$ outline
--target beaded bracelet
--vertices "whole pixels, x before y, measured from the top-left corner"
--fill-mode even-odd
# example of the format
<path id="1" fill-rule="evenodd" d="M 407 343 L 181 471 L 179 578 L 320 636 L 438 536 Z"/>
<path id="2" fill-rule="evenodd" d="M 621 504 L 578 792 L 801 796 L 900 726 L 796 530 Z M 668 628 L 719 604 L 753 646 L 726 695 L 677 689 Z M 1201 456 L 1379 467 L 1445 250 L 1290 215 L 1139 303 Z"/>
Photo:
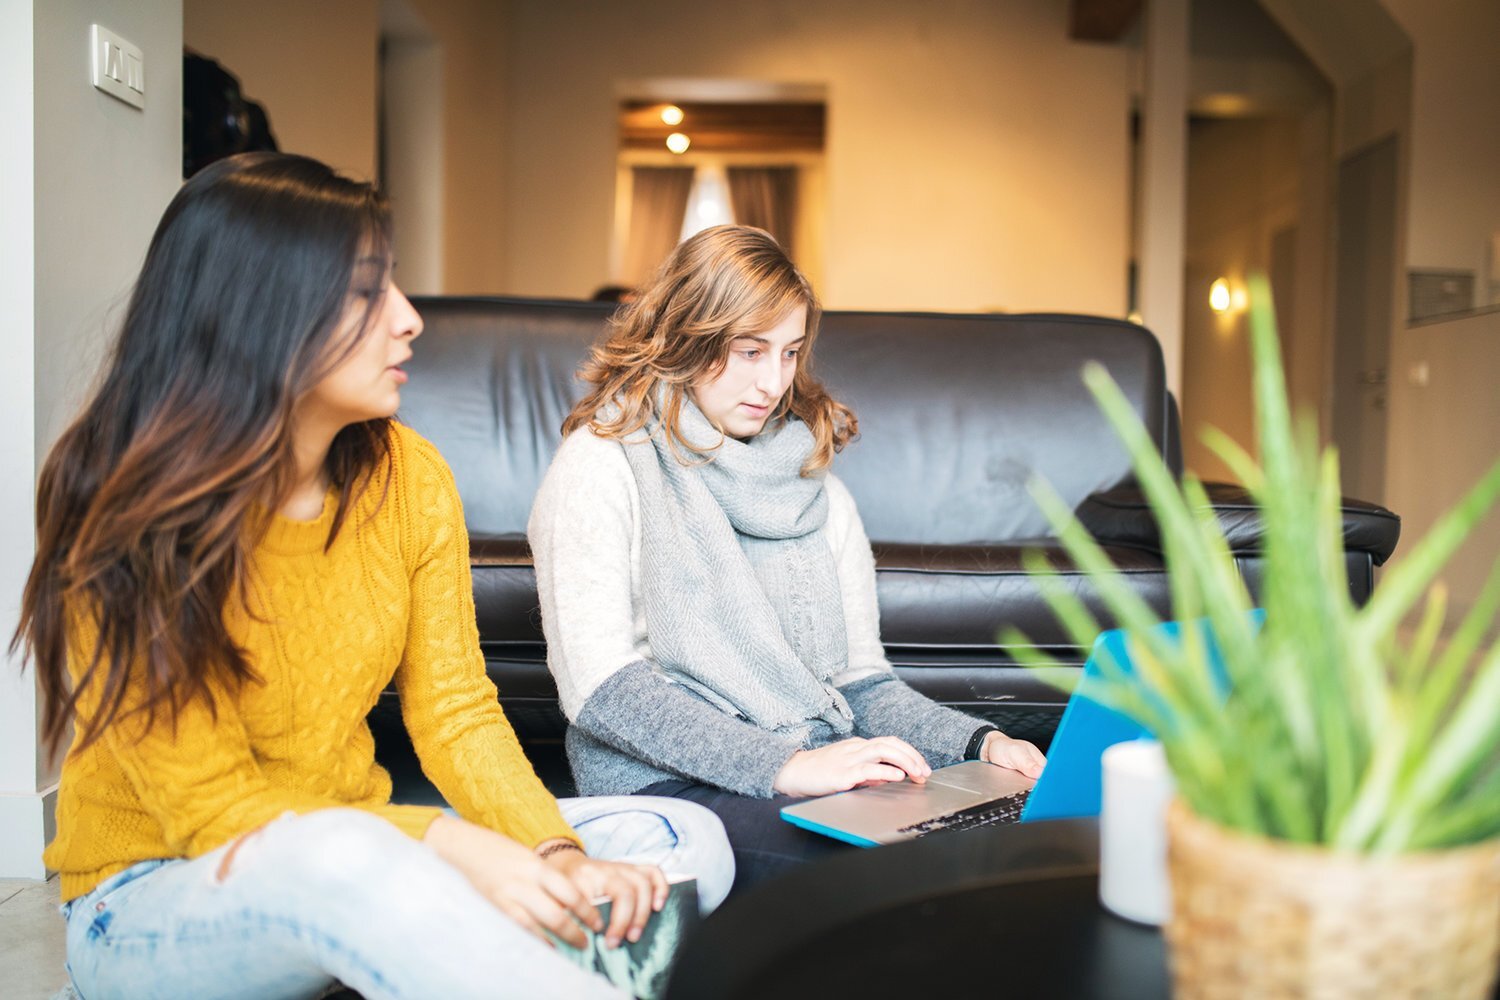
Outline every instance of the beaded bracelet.
<path id="1" fill-rule="evenodd" d="M 561 840 L 548 845 L 537 852 L 539 857 L 545 859 L 553 854 L 565 851 L 577 851 L 583 854 L 583 848 L 574 842 L 566 840 Z"/>

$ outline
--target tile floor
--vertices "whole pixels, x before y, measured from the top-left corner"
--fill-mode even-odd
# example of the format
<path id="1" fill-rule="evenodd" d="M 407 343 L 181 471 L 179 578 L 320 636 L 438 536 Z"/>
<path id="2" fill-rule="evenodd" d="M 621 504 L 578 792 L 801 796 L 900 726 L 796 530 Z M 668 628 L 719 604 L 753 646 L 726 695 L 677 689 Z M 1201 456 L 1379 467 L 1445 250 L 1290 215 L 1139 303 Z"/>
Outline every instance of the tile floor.
<path id="1" fill-rule="evenodd" d="M 64 957 L 64 926 L 58 910 L 59 882 L 56 877 L 46 882 L 0 879 L 0 995 L 9 1000 L 48 1000 L 65 984 Z"/>

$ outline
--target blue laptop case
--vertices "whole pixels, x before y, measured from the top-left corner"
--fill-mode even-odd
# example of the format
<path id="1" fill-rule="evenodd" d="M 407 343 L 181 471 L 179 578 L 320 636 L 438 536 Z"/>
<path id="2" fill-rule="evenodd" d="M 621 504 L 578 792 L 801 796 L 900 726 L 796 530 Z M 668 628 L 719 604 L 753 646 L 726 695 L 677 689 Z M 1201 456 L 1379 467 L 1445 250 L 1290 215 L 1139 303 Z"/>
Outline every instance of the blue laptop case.
<path id="1" fill-rule="evenodd" d="M 1100 665 L 1101 654 L 1108 652 L 1125 672 L 1131 670 L 1124 629 L 1103 632 L 1095 642 L 1078 684 L 1067 703 L 1052 742 L 1046 768 L 1028 798 L 1021 816 L 1021 822 L 1097 816 L 1101 810 L 1102 788 L 1100 760 L 1105 749 L 1117 743 L 1149 737 L 1150 733 L 1140 724 L 1097 700 L 1094 693 L 1106 683 Z"/>
<path id="2" fill-rule="evenodd" d="M 1152 736 L 1143 726 L 1097 700 L 1097 693 L 1106 683 L 1099 661 L 1107 654 L 1126 676 L 1135 672 L 1124 629 L 1105 631 L 1097 639 L 1082 672 L 1081 680 L 1067 703 L 1051 746 L 1046 769 L 1028 798 L 1021 817 L 1021 822 L 1097 816 L 1101 810 L 1102 790 L 1101 756 L 1106 748 L 1118 743 Z M 1215 638 L 1205 619 L 1195 625 L 1203 630 L 1212 669 L 1219 689 L 1227 692 L 1228 682 Z M 1180 636 L 1182 627 L 1177 621 L 1162 624 L 1157 631 L 1174 641 Z M 1257 629 L 1264 619 L 1264 611 L 1251 611 L 1251 618 Z"/>

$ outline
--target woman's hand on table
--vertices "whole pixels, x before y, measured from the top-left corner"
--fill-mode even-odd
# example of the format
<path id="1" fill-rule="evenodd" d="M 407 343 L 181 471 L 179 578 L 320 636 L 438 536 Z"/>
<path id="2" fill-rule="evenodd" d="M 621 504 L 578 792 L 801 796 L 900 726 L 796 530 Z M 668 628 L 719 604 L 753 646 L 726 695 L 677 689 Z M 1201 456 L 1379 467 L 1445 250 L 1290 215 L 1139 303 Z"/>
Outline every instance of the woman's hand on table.
<path id="1" fill-rule="evenodd" d="M 1030 778 L 1039 778 L 1046 763 L 1044 756 L 1036 746 L 1028 741 L 1013 739 L 999 732 L 991 732 L 986 736 L 981 748 L 980 759 L 993 764 L 1015 770 Z"/>
<path id="2" fill-rule="evenodd" d="M 800 797 L 830 794 L 863 785 L 910 779 L 921 784 L 932 771 L 922 755 L 908 743 L 895 737 L 868 739 L 853 737 L 817 749 L 797 751 L 783 766 L 772 784 L 777 793 Z"/>

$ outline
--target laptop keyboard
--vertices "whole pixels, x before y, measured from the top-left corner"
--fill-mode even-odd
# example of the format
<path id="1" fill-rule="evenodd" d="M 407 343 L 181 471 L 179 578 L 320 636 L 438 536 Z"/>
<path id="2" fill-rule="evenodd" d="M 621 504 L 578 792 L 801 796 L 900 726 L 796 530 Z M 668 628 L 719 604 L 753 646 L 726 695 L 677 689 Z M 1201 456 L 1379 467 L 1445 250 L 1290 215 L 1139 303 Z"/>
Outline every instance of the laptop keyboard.
<path id="1" fill-rule="evenodd" d="M 900 828 L 899 832 L 918 837 L 941 831 L 961 830 L 1018 821 L 1031 790 L 1027 790 Z"/>

